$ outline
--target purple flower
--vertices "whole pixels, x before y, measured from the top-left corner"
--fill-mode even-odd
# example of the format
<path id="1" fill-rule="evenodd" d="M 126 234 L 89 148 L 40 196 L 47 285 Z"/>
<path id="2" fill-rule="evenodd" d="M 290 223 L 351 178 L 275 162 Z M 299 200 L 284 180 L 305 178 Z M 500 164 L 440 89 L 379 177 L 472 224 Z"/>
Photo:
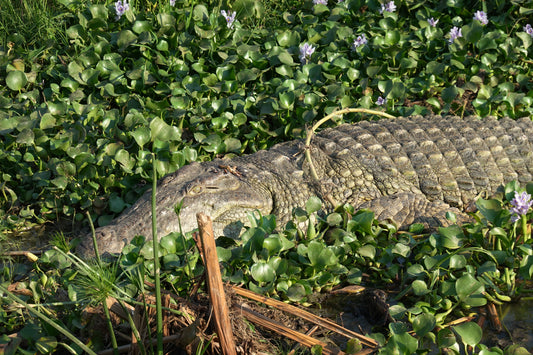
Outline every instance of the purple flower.
<path id="1" fill-rule="evenodd" d="M 170 6 L 174 7 L 175 5 L 176 0 L 170 0 Z"/>
<path id="2" fill-rule="evenodd" d="M 436 27 L 436 26 L 439 21 L 439 19 L 435 20 L 433 17 L 429 19 L 428 22 L 430 26 L 435 27 Z"/>
<path id="3" fill-rule="evenodd" d="M 367 44 L 368 41 L 365 34 L 361 34 L 363 35 L 356 36 L 358 37 L 354 40 L 352 48 L 354 50 L 359 47 L 363 45 Z"/>
<path id="4" fill-rule="evenodd" d="M 389 2 L 381 5 L 380 14 L 384 13 L 385 12 L 393 12 L 396 10 L 396 6 L 393 0 Z"/>
<path id="5" fill-rule="evenodd" d="M 382 106 L 386 104 L 387 103 L 387 99 L 386 98 L 384 99 L 383 97 L 379 96 L 376 102 L 377 105 Z"/>
<path id="6" fill-rule="evenodd" d="M 308 60 L 315 51 L 316 48 L 311 45 L 307 43 L 302 44 L 304 45 L 300 45 L 300 53 L 299 57 L 302 64 L 306 64 Z"/>
<path id="7" fill-rule="evenodd" d="M 457 38 L 462 37 L 461 29 L 456 26 L 455 26 L 450 30 L 449 34 L 450 36 L 449 43 L 452 44 Z"/>
<path id="8" fill-rule="evenodd" d="M 231 29 L 233 28 L 234 20 L 235 22 L 236 12 L 234 11 L 230 11 L 226 12 L 225 10 L 221 10 L 221 12 L 222 16 L 226 19 L 227 23 L 227 27 Z"/>
<path id="9" fill-rule="evenodd" d="M 511 222 L 516 222 L 521 216 L 526 215 L 528 211 L 531 207 L 533 205 L 533 201 L 531 200 L 531 196 L 526 192 L 519 193 L 515 190 L 515 195 L 511 202 L 512 207 L 509 211 L 513 214 L 511 218 Z"/>
<path id="10" fill-rule="evenodd" d="M 479 11 L 479 10 L 475 12 L 473 19 L 476 20 L 480 21 L 482 25 L 486 25 L 488 24 L 488 20 L 487 15 L 484 11 Z"/>
<path id="11" fill-rule="evenodd" d="M 123 1 L 119 0 L 115 2 L 116 19 L 117 21 L 121 18 L 124 13 L 130 9 L 129 3 L 125 0 Z"/>
<path id="12" fill-rule="evenodd" d="M 533 27 L 529 24 L 525 24 L 527 25 L 523 27 L 523 30 L 532 37 L 533 37 Z"/>
<path id="13" fill-rule="evenodd" d="M 320 4 L 327 5 L 327 0 L 313 0 L 313 4 L 316 5 Z"/>

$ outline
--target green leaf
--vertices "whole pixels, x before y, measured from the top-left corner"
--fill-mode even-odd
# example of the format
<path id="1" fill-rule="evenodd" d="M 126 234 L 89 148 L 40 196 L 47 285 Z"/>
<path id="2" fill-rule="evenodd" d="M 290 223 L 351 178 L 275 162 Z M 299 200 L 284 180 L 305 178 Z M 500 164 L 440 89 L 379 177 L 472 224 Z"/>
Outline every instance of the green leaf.
<path id="1" fill-rule="evenodd" d="M 367 234 L 372 234 L 372 227 L 374 219 L 374 212 L 367 210 L 359 210 L 352 218 L 352 223 L 354 223 L 350 229 L 353 230 L 360 231 Z"/>
<path id="2" fill-rule="evenodd" d="M 357 251 L 361 256 L 366 257 L 371 259 L 375 259 L 374 258 L 376 254 L 376 249 L 373 245 L 369 244 L 366 244 L 358 249 Z"/>
<path id="3" fill-rule="evenodd" d="M 257 79 L 257 75 L 255 71 L 250 69 L 243 69 L 238 72 L 236 76 L 237 81 L 242 84 L 247 82 L 256 80 Z"/>
<path id="4" fill-rule="evenodd" d="M 450 268 L 455 269 L 461 269 L 467 266 L 467 261 L 464 255 L 456 254 L 457 255 L 452 255 L 450 259 Z"/>
<path id="5" fill-rule="evenodd" d="M 451 103 L 457 96 L 459 92 L 458 91 L 457 87 L 454 85 L 448 87 L 443 90 L 441 96 L 444 102 L 449 103 Z"/>
<path id="6" fill-rule="evenodd" d="M 175 254 L 178 249 L 176 242 L 176 238 L 173 234 L 169 234 L 169 235 L 162 237 L 160 241 L 160 246 L 166 250 L 168 254 Z M 220 258 L 220 254 L 218 252 L 218 247 L 217 249 L 217 254 Z"/>
<path id="7" fill-rule="evenodd" d="M 455 343 L 456 345 L 456 338 L 452 330 L 448 328 L 447 328 L 440 330 L 437 335 L 437 343 L 440 349 L 441 348 L 451 348 Z"/>
<path id="8" fill-rule="evenodd" d="M 268 250 L 270 256 L 278 254 L 281 250 L 282 248 L 282 243 L 280 238 L 278 235 L 266 237 L 263 242 L 263 247 L 267 250 Z"/>
<path id="9" fill-rule="evenodd" d="M 455 288 L 458 296 L 460 300 L 473 307 L 477 307 L 485 305 L 487 301 L 483 294 L 485 292 L 485 288 L 483 284 L 470 274 L 465 274 L 460 278 L 456 281 Z"/>
<path id="10" fill-rule="evenodd" d="M 498 220 L 501 214 L 502 210 L 501 202 L 495 199 L 485 200 L 480 198 L 476 200 L 475 204 L 479 211 L 489 222 L 494 223 Z"/>
<path id="11" fill-rule="evenodd" d="M 398 30 L 390 30 L 386 32 L 385 37 L 385 43 L 389 45 L 393 45 L 397 44 L 400 40 L 401 36 Z"/>
<path id="12" fill-rule="evenodd" d="M 28 81 L 25 73 L 21 71 L 17 70 L 13 70 L 8 73 L 6 79 L 5 78 L 7 86 L 8 86 L 11 90 L 18 91 L 25 87 Z"/>
<path id="13" fill-rule="evenodd" d="M 464 343 L 473 347 L 475 347 L 480 342 L 482 338 L 483 332 L 480 326 L 474 322 L 468 322 L 452 327 L 452 328 L 461 338 Z"/>
<path id="14" fill-rule="evenodd" d="M 430 292 L 430 290 L 428 290 L 427 283 L 422 280 L 414 280 L 412 284 L 413 291 L 415 295 L 420 296 L 424 295 Z"/>
<path id="15" fill-rule="evenodd" d="M 108 18 L 108 10 L 106 6 L 104 5 L 90 5 L 88 7 L 93 19 L 98 19 L 107 20 Z"/>
<path id="16" fill-rule="evenodd" d="M 142 148 L 146 143 L 150 142 L 151 137 L 151 133 L 149 128 L 145 126 L 143 126 L 138 128 L 134 131 L 130 133 L 134 138 L 137 144 Z"/>
<path id="17" fill-rule="evenodd" d="M 418 343 L 417 339 L 405 332 L 401 333 L 394 333 L 389 340 L 384 350 L 384 353 L 389 354 L 414 354 L 418 348 Z"/>
<path id="18" fill-rule="evenodd" d="M 275 271 L 272 267 L 272 266 L 266 263 L 261 261 L 254 264 L 250 269 L 251 274 L 254 279 L 259 282 L 272 282 L 275 278 L 276 276 Z"/>
<path id="19" fill-rule="evenodd" d="M 134 43 L 137 39 L 137 35 L 136 35 L 132 32 L 129 30 L 124 30 L 118 33 L 117 44 L 119 46 L 119 50 L 120 52 L 124 51 L 127 47 Z"/>
<path id="20" fill-rule="evenodd" d="M 165 142 L 169 141 L 172 135 L 172 131 L 170 126 L 163 120 L 159 118 L 155 118 L 150 122 L 150 126 L 151 140 L 154 141 L 156 139 L 160 141 Z"/>
<path id="21" fill-rule="evenodd" d="M 56 338 L 52 336 L 44 336 L 40 338 L 35 342 L 35 346 L 39 351 L 40 352 L 44 354 L 47 353 L 52 353 L 53 350 L 57 347 L 58 343 Z"/>
<path id="22" fill-rule="evenodd" d="M 295 95 L 293 91 L 287 91 L 289 92 L 280 93 L 279 96 L 280 106 L 284 109 L 292 109 L 295 101 Z"/>
<path id="23" fill-rule="evenodd" d="M 137 34 L 139 34 L 146 31 L 150 31 L 152 28 L 152 26 L 150 22 L 148 21 L 142 21 L 136 20 L 132 27 L 133 32 L 134 32 Z"/>
<path id="24" fill-rule="evenodd" d="M 25 127 L 17 136 L 17 140 L 16 138 L 17 143 L 21 144 L 30 145 L 34 144 L 35 135 L 32 129 L 26 128 Z"/>
<path id="25" fill-rule="evenodd" d="M 322 201 L 317 196 L 313 196 L 309 198 L 306 203 L 306 208 L 305 208 L 308 214 L 311 214 L 318 211 L 322 208 Z"/>
<path id="26" fill-rule="evenodd" d="M 312 266 L 316 269 L 320 269 L 324 267 L 336 264 L 338 260 L 333 251 L 319 242 L 315 241 L 311 241 L 308 246 L 308 250 L 307 254 Z"/>
<path id="27" fill-rule="evenodd" d="M 119 196 L 113 195 L 115 196 L 111 196 L 109 200 L 109 206 L 111 211 L 116 213 L 120 213 L 121 212 L 126 208 L 126 205 L 123 199 Z"/>
<path id="28" fill-rule="evenodd" d="M 417 336 L 422 337 L 430 332 L 434 329 L 436 325 L 436 321 L 434 315 L 427 313 L 423 313 L 417 316 L 416 316 L 412 323 L 413 325 L 413 330 L 416 332 Z"/>
<path id="29" fill-rule="evenodd" d="M 177 22 L 176 18 L 172 15 L 167 13 L 159 13 L 156 17 L 159 24 L 162 28 L 171 28 L 171 29 L 175 28 L 175 26 Z M 142 26 L 144 25 L 140 25 L 138 26 Z M 135 25 L 134 28 L 135 30 Z"/>
<path id="30" fill-rule="evenodd" d="M 439 244 L 438 247 L 443 247 L 449 249 L 456 249 L 462 246 L 465 239 L 462 229 L 456 225 L 452 225 L 447 227 L 438 227 L 439 234 L 436 238 Z"/>
<path id="31" fill-rule="evenodd" d="M 287 296 L 290 301 L 297 302 L 301 301 L 306 295 L 306 291 L 304 286 L 299 283 L 295 283 L 297 284 L 294 284 L 289 287 L 287 292 Z"/>
<path id="32" fill-rule="evenodd" d="M 58 188 L 64 190 L 68 185 L 68 181 L 65 176 L 60 176 L 51 180 L 52 184 L 53 184 Z"/>
<path id="33" fill-rule="evenodd" d="M 193 12 L 193 17 L 196 22 L 200 22 L 208 21 L 209 19 L 209 12 L 206 6 L 202 4 L 199 4 L 194 7 Z"/>
<path id="34" fill-rule="evenodd" d="M 297 31 L 287 30 L 277 35 L 277 40 L 280 46 L 285 47 L 295 46 L 299 45 L 300 41 L 300 36 L 298 32 Z"/>
<path id="35" fill-rule="evenodd" d="M 342 224 L 343 220 L 343 218 L 341 214 L 339 213 L 333 212 L 335 213 L 330 213 L 326 218 L 327 223 L 331 226 L 338 226 Z"/>
<path id="36" fill-rule="evenodd" d="M 462 27 L 462 33 L 465 38 L 471 43 L 477 43 L 481 38 L 483 34 L 483 26 L 478 22 L 480 21 L 472 21 L 470 24 Z"/>

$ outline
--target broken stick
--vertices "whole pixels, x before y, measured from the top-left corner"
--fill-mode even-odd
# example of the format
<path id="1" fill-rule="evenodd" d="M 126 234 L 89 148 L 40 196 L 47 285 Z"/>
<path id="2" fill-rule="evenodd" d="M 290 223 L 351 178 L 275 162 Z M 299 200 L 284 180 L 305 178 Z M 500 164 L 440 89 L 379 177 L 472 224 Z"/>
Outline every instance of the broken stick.
<path id="1" fill-rule="evenodd" d="M 213 307 L 216 329 L 220 342 L 222 350 L 225 355 L 236 355 L 236 348 L 231 324 L 229 316 L 229 310 L 226 301 L 225 294 L 222 282 L 212 224 L 210 217 L 202 213 L 197 213 L 197 218 L 204 263 L 206 268 L 208 291 L 211 302 Z"/>

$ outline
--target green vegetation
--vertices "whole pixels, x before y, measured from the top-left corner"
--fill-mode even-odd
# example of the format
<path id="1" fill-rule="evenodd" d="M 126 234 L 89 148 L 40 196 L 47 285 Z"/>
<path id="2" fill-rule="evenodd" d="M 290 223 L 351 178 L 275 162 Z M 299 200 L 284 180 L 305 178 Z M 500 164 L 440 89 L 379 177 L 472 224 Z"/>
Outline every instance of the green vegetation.
<path id="1" fill-rule="evenodd" d="M 325 5 L 288 0 L 279 2 L 240 0 L 235 2 L 167 1 L 135 1 L 118 19 L 115 2 L 0 0 L 0 228 L 2 236 L 39 224 L 66 218 L 83 223 L 89 211 L 95 225 L 105 224 L 141 196 L 144 182 L 171 172 L 190 162 L 258 151 L 280 141 L 302 137 L 305 128 L 338 109 L 352 107 L 382 109 L 391 115 L 442 114 L 521 117 L 533 115 L 532 46 L 532 0 L 466 2 L 459 0 L 386 2 L 354 0 Z M 377 223 L 371 211 L 355 211 L 348 205 L 322 219 L 316 215 L 321 203 L 314 198 L 294 213 L 294 221 L 275 233 L 276 222 L 271 216 L 251 217 L 252 227 L 243 234 L 241 242 L 220 239 L 219 254 L 226 279 L 284 300 L 306 303 L 313 292 L 325 291 L 342 284 L 357 284 L 399 290 L 387 334 L 375 333 L 385 352 L 423 353 L 442 346 L 458 352 L 501 354 L 505 351 L 480 345 L 481 329 L 474 323 L 438 328 L 488 302 L 500 303 L 521 297 L 533 273 L 533 254 L 526 216 L 512 223 L 509 203 L 520 188 L 510 183 L 495 200 L 479 200 L 475 223 L 423 235 L 416 224 L 409 232 L 398 233 L 393 225 Z M 29 305 L 24 309 L 12 307 L 13 296 L 0 300 L 0 334 L 19 332 L 24 341 L 21 352 L 51 352 L 62 347 L 79 354 L 82 347 L 37 314 L 37 310 L 80 337 L 85 329 L 81 314 L 84 305 L 102 303 L 108 294 L 127 304 L 144 291 L 143 280 L 153 278 L 154 248 L 139 238 L 126 248 L 116 264 L 87 265 L 67 253 L 70 245 L 59 237 L 54 248 L 31 264 L 5 261 L 0 276 L 2 295 L 18 276 L 18 287 L 32 292 L 18 297 Z M 185 296 L 203 268 L 191 237 L 173 233 L 160 241 L 161 285 Z M 335 123 L 367 118 L 353 113 L 337 118 Z M 236 21 L 230 24 L 220 11 L 236 11 Z M 105 345 L 92 338 L 88 346 L 98 350 Z M 303 231 L 297 223 L 311 221 Z"/>

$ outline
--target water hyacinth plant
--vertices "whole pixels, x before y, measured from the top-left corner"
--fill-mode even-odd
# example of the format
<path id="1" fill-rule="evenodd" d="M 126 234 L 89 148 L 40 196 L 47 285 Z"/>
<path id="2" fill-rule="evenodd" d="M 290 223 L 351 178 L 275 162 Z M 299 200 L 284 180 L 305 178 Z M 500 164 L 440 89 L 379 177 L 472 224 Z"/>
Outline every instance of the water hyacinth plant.
<path id="1" fill-rule="evenodd" d="M 513 199 L 512 199 L 510 203 L 512 207 L 510 211 L 512 213 L 511 222 L 515 222 L 524 216 L 525 217 L 533 204 L 533 202 L 531 199 L 531 195 L 524 191 L 520 193 L 517 191 L 515 191 L 515 195 Z"/>
<path id="2" fill-rule="evenodd" d="M 368 43 L 368 41 L 365 34 L 363 34 L 358 36 L 357 37 L 353 43 L 353 47 L 352 47 L 354 50 L 361 46 L 362 46 Z"/>
<path id="3" fill-rule="evenodd" d="M 300 53 L 299 58 L 302 64 L 306 64 L 311 57 L 314 52 L 315 52 L 316 48 L 308 43 L 303 43 L 305 44 L 300 45 L 299 50 L 300 48 Z"/>
<path id="4" fill-rule="evenodd" d="M 463 37 L 462 33 L 462 29 L 456 26 L 453 26 L 449 33 L 449 43 L 451 44 L 458 38 Z"/>
<path id="5" fill-rule="evenodd" d="M 525 24 L 527 25 L 523 27 L 523 30 L 529 35 L 533 37 L 533 27 L 529 24 Z"/>
<path id="6" fill-rule="evenodd" d="M 306 127 L 340 108 L 381 106 L 381 110 L 396 116 L 436 114 L 521 117 L 533 116 L 533 87 L 530 62 L 533 55 L 533 30 L 529 16 L 533 10 L 531 1 L 494 2 L 477 12 L 456 1 L 388 2 L 353 0 L 317 3 L 310 1 L 263 2 L 235 1 L 223 13 L 218 2 L 97 2 L 62 0 L 48 10 L 37 8 L 42 2 L 0 1 L 0 193 L 0 235 L 68 219 L 68 225 L 86 223 L 85 210 L 96 224 L 104 225 L 140 197 L 154 174 L 162 176 L 192 162 L 256 152 L 281 141 L 302 137 Z M 383 352 L 406 348 L 405 353 L 423 353 L 439 347 L 471 346 L 471 353 L 504 352 L 479 343 L 480 330 L 472 322 L 461 328 L 448 323 L 474 312 L 489 302 L 503 303 L 527 295 L 526 285 L 533 273 L 533 259 L 529 234 L 530 203 L 517 186 L 506 188 L 505 197 L 479 201 L 475 221 L 463 227 L 451 226 L 425 235 L 420 225 L 399 233 L 392 224 L 375 220 L 373 213 L 344 206 L 327 216 L 317 214 L 321 203 L 314 198 L 294 213 L 294 222 L 280 227 L 272 216 L 255 218 L 239 242 L 231 241 L 218 247 L 225 280 L 291 302 L 309 303 L 313 293 L 351 284 L 392 290 L 395 305 L 390 314 L 397 323 L 375 337 L 383 340 Z M 0 268 L 3 285 L 18 281 L 32 293 L 24 298 L 37 308 L 61 295 L 63 304 L 49 314 L 69 315 L 57 321 L 80 335 L 86 330 L 81 313 L 88 296 L 71 280 L 80 274 L 69 260 L 53 249 L 44 253 L 34 265 L 17 261 L 15 267 Z M 177 233 L 160 240 L 162 286 L 185 297 L 204 270 L 192 237 Z M 75 344 L 36 320 L 30 326 L 25 309 L 15 309 L 0 297 L 0 327 L 4 334 L 40 334 L 45 340 L 29 338 L 20 346 L 28 353 Z M 117 273 L 123 301 L 135 301 L 154 265 L 153 248 L 137 238 L 124 251 Z M 345 114 L 330 125 L 367 119 L 367 115 Z M 31 12 L 17 8 L 18 4 L 33 5 Z M 514 213 L 521 223 L 509 223 Z"/>
<path id="7" fill-rule="evenodd" d="M 488 23 L 488 19 L 487 14 L 483 11 L 479 11 L 479 10 L 475 12 L 473 19 L 478 21 L 483 25 L 487 25 Z"/>
<path id="8" fill-rule="evenodd" d="M 430 26 L 435 27 L 436 27 L 439 21 L 439 19 L 436 19 L 436 21 L 433 17 L 429 19 L 428 22 Z"/>
<path id="9" fill-rule="evenodd" d="M 221 13 L 224 18 L 225 18 L 227 24 L 227 28 L 232 29 L 235 21 L 236 16 L 236 12 L 234 11 L 229 11 L 221 10 Z"/>
<path id="10" fill-rule="evenodd" d="M 124 14 L 124 13 L 130 9 L 130 6 L 127 0 L 117 0 L 115 4 L 116 20 L 118 21 Z"/>
<path id="11" fill-rule="evenodd" d="M 395 1 L 390 1 L 385 4 L 381 4 L 380 13 L 388 12 L 392 13 L 396 11 L 397 8 L 394 2 Z"/>

